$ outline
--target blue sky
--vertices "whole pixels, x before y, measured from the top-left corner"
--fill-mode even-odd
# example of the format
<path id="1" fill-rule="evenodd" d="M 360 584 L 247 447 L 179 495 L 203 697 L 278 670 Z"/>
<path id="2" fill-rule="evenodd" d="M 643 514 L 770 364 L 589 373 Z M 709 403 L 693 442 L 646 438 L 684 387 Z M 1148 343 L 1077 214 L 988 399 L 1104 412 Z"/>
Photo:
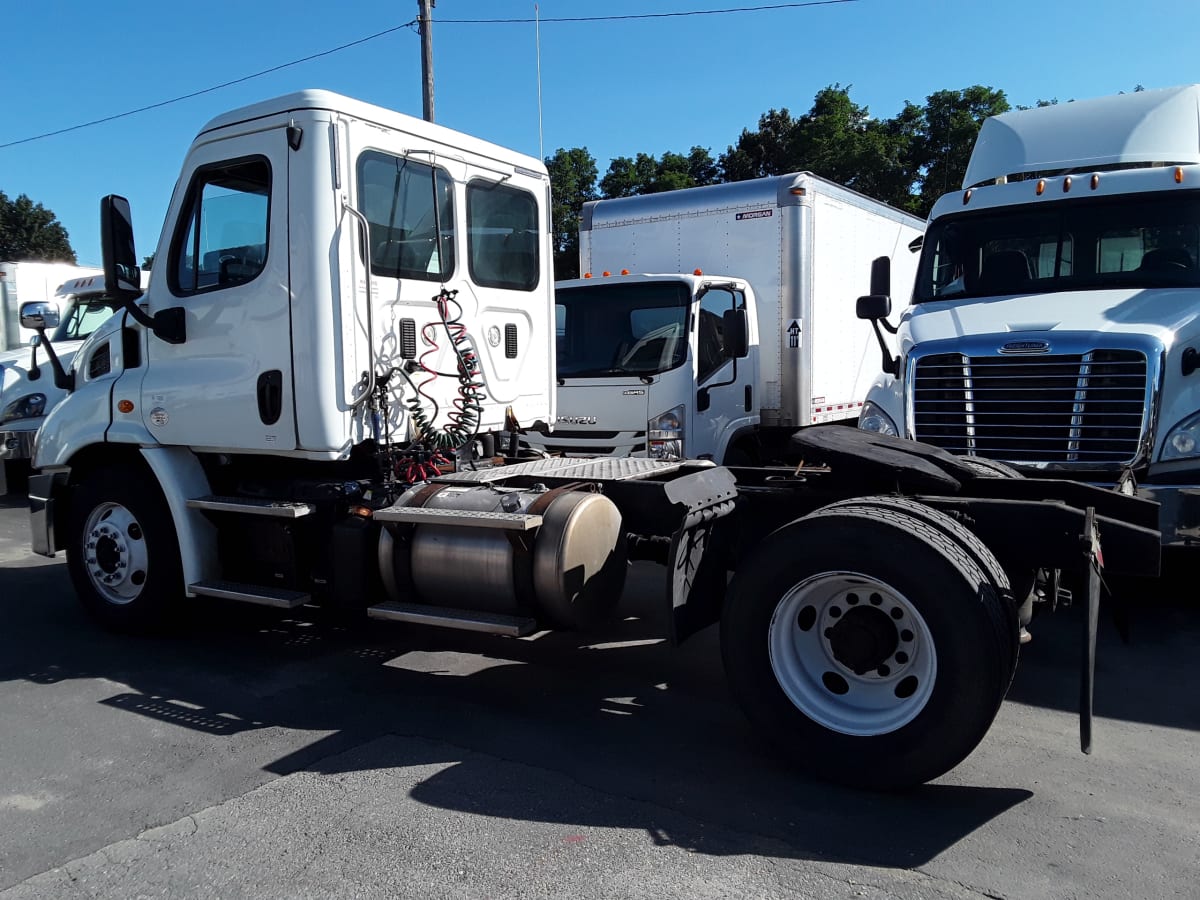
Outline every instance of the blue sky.
<path id="1" fill-rule="evenodd" d="M 436 121 L 538 157 L 560 147 L 587 146 L 603 175 L 612 157 L 709 147 L 716 158 L 770 107 L 806 112 L 816 92 L 830 83 L 852 84 L 851 97 L 883 118 L 937 90 L 983 84 L 1004 90 L 1014 105 L 1052 98 L 1063 100 L 1200 81 L 1200 37 L 1193 0 L 1150 0 L 1134 5 L 1107 0 L 1009 0 L 1004 4 L 961 0 L 859 0 L 815 7 L 602 22 L 554 23 L 557 17 L 640 15 L 774 5 L 769 0 L 540 0 L 541 135 L 539 139 L 538 45 L 533 24 L 464 24 L 455 19 L 533 19 L 535 0 L 437 0 L 434 31 Z M 5 5 L 5 37 L 0 55 L 0 145 L 163 101 L 323 51 L 411 21 L 417 14 L 417 0 L 306 3 L 289 0 L 207 0 L 203 3 L 46 1 Z M 265 76 L 120 120 L 0 150 L 0 188 L 12 198 L 24 192 L 58 214 L 82 263 L 99 263 L 98 202 L 105 193 L 122 193 L 132 201 L 139 254 L 152 253 L 186 148 L 201 125 L 220 112 L 298 89 L 326 88 L 418 116 L 421 112 L 420 41 L 414 29 L 401 29 L 381 38 Z"/>

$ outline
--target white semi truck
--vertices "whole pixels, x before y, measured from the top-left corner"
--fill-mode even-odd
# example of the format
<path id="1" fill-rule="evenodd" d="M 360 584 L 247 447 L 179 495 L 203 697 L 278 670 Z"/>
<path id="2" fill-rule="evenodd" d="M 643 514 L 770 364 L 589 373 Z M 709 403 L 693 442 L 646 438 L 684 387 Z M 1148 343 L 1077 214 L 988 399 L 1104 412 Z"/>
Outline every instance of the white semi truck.
<path id="1" fill-rule="evenodd" d="M 1026 482 L 913 442 L 843 428 L 806 431 L 805 469 L 749 469 L 739 475 L 706 461 L 556 458 L 506 465 L 496 435 L 555 415 L 555 359 L 549 179 L 542 162 L 448 129 L 327 92 L 309 90 L 233 111 L 207 124 L 192 143 L 168 209 L 148 290 L 140 292 L 128 202 L 113 195 L 101 202 L 106 288 L 124 307 L 87 338 L 68 372 L 53 355 L 54 375 L 71 390 L 38 430 L 29 492 L 33 549 L 46 556 L 65 549 L 70 577 L 85 608 L 109 627 L 145 630 L 230 600 L 288 609 L 317 604 L 343 616 L 520 636 L 553 627 L 595 626 L 616 613 L 629 561 L 659 562 L 665 636 L 676 641 L 720 620 L 723 658 L 732 690 L 753 723 L 810 774 L 868 787 L 898 787 L 937 777 L 968 755 L 988 730 L 1014 673 L 1019 629 L 1009 575 L 1040 566 L 1095 572 L 1101 527 L 1106 565 L 1115 571 L 1154 572 L 1159 551 L 1154 504 L 1083 485 L 1046 481 L 1029 495 Z M 44 335 L 58 315 L 48 304 L 24 304 L 22 321 Z"/>
<path id="2" fill-rule="evenodd" d="M 40 300 L 54 300 L 57 287 L 69 280 L 103 275 L 99 268 L 76 265 L 72 263 L 34 260 L 0 262 L 0 350 L 14 350 L 27 346 L 33 335 L 32 331 L 21 326 L 19 320 L 19 308 L 22 303 Z"/>
<path id="3" fill-rule="evenodd" d="M 1087 100 L 1002 114 L 984 121 L 960 191 L 941 197 L 932 210 L 912 299 L 899 320 L 899 352 L 873 387 L 859 421 L 861 429 L 915 438 L 959 454 L 980 454 L 1044 474 L 1134 490 L 1161 503 L 1161 533 L 1166 546 L 1196 546 L 1200 534 L 1200 84 Z M 886 277 L 863 302 L 863 316 L 883 323 L 890 308 Z M 908 290 L 909 280 L 892 275 L 891 282 Z"/>
<path id="4" fill-rule="evenodd" d="M 806 172 L 748 181 L 586 203 L 580 226 L 580 266 L 586 277 L 556 285 L 558 417 L 554 430 L 528 430 L 524 440 L 535 449 L 572 454 L 703 458 L 740 466 L 788 458 L 790 436 L 800 427 L 855 419 L 879 366 L 875 339 L 855 315 L 855 301 L 867 287 L 871 259 L 885 254 L 899 273 L 915 274 L 916 257 L 907 246 L 921 235 L 923 223 L 896 209 Z"/>
<path id="5" fill-rule="evenodd" d="M 47 358 L 33 340 L 32 345 L 0 353 L 0 494 L 23 491 L 30 466 L 34 437 L 49 410 L 67 394 L 66 389 L 56 384 Z M 70 278 L 53 293 L 59 309 L 60 323 L 53 333 L 52 344 L 64 366 L 69 365 L 75 352 L 87 336 L 112 314 L 118 304 L 104 295 L 104 277 L 100 269 L 96 273 Z"/>

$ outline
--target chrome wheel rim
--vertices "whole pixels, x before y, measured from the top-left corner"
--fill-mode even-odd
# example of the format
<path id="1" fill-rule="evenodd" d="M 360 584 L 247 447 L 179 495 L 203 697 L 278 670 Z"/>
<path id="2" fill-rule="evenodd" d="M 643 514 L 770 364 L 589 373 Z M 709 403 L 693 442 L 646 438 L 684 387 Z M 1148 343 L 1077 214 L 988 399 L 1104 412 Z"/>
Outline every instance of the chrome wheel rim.
<path id="1" fill-rule="evenodd" d="M 83 554 L 85 571 L 93 588 L 106 601 L 115 605 L 125 605 L 138 598 L 144 587 L 148 573 L 148 554 L 144 531 L 133 513 L 119 503 L 105 502 L 93 509 L 85 524 Z"/>
<path id="2" fill-rule="evenodd" d="M 932 694 L 937 672 L 936 650 L 927 623 L 910 601 L 893 587 L 865 575 L 849 572 L 825 572 L 807 579 L 788 590 L 777 606 L 769 626 L 768 641 L 771 668 L 785 695 L 805 716 L 831 730 L 856 737 L 891 733 L 912 721 L 923 710 Z"/>

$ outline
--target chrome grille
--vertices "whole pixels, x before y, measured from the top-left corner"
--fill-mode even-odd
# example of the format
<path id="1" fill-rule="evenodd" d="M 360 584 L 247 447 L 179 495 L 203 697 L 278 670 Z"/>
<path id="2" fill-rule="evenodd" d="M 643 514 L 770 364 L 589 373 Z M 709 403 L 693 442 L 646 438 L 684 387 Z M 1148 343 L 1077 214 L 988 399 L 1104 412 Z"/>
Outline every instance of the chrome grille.
<path id="1" fill-rule="evenodd" d="M 1140 444 L 1147 403 L 1147 358 L 1141 351 L 1124 349 L 1095 350 L 1073 355 L 1005 356 L 970 356 L 954 353 L 935 354 L 915 360 L 913 383 L 913 415 L 915 438 L 953 452 L 974 454 L 1017 463 L 1071 463 L 1080 466 L 1133 462 Z"/>

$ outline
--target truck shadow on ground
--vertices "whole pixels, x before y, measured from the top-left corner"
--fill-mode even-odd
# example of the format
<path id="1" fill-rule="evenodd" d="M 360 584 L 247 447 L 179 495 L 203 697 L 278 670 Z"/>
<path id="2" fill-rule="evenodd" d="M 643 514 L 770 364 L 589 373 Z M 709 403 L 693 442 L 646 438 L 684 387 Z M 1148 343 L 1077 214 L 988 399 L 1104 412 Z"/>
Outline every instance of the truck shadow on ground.
<path id="1" fill-rule="evenodd" d="M 435 630 L 384 626 L 353 631 L 241 607 L 199 608 L 184 635 L 144 639 L 105 633 L 84 616 L 73 596 L 63 565 L 0 568 L 0 678 L 47 685 L 71 679 L 108 679 L 125 687 L 100 701 L 106 706 L 213 737 L 199 752 L 217 752 L 238 733 L 273 727 L 331 733 L 265 766 L 279 776 L 302 770 L 326 773 L 438 763 L 447 765 L 412 791 L 414 799 L 437 807 L 504 818 L 644 830 L 650 840 L 712 854 L 754 853 L 887 866 L 920 866 L 1033 795 L 1023 788 L 970 786 L 971 761 L 939 783 L 897 795 L 870 795 L 827 785 L 775 758 L 761 745 L 727 695 L 713 628 L 677 650 L 655 641 L 651 611 L 631 605 L 640 614 L 599 634 L 549 634 L 534 640 L 510 640 Z M 1179 683 L 1200 642 L 1192 609 L 1149 608 L 1135 623 L 1133 646 L 1121 646 L 1111 626 L 1103 627 L 1096 709 L 1099 715 L 1200 730 L 1200 709 L 1152 686 Z M 1018 701 L 1073 711 L 1077 698 L 1077 616 L 1041 617 L 1010 697 Z"/>

